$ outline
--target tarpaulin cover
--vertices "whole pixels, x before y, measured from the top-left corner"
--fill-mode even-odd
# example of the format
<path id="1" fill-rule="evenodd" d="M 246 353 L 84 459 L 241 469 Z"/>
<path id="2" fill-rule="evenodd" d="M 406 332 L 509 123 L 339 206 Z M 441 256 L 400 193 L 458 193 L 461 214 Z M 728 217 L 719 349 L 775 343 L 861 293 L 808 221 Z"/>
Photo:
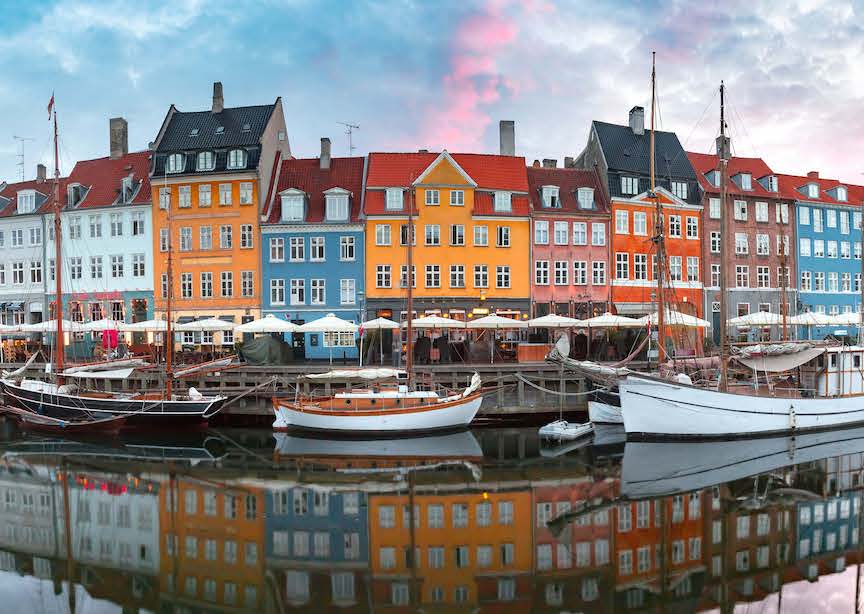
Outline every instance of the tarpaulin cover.
<path id="1" fill-rule="evenodd" d="M 825 348 L 810 348 L 795 353 L 787 354 L 765 355 L 753 356 L 746 358 L 739 356 L 734 356 L 734 358 L 749 368 L 762 372 L 781 372 L 790 370 L 803 364 L 811 360 L 825 351 Z"/>
<path id="2" fill-rule="evenodd" d="M 268 335 L 264 335 L 243 343 L 238 353 L 245 362 L 252 365 L 277 365 L 288 364 L 292 361 L 293 355 L 293 350 L 289 344 L 281 340 Z"/>

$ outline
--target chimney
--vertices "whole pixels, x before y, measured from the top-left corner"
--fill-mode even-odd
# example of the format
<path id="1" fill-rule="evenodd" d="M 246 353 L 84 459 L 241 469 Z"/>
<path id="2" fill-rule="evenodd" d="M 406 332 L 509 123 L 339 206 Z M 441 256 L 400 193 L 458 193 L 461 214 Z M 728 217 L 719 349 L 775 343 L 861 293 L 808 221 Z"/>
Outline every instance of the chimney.
<path id="1" fill-rule="evenodd" d="M 574 168 L 574 159 L 573 157 L 565 156 L 564 161 L 564 168 Z"/>
<path id="2" fill-rule="evenodd" d="M 541 164 L 539 160 L 535 159 L 533 162 L 532 167 L 535 168 L 540 168 L 541 166 Z"/>
<path id="3" fill-rule="evenodd" d="M 811 171 L 807 173 L 807 177 L 811 179 L 819 179 L 819 172 L 817 171 Z"/>
<path id="4" fill-rule="evenodd" d="M 542 164 L 543 168 L 557 168 L 557 159 L 543 159 Z"/>
<path id="5" fill-rule="evenodd" d="M 212 106 L 211 113 L 220 113 L 224 110 L 224 106 L 223 87 L 221 82 L 218 81 L 213 83 L 213 95 Z"/>
<path id="6" fill-rule="evenodd" d="M 629 125 L 633 133 L 637 135 L 644 135 L 644 108 L 640 106 L 634 106 L 629 113 Z"/>
<path id="7" fill-rule="evenodd" d="M 118 159 L 128 153 L 128 124 L 126 120 L 121 117 L 109 119 L 110 145 L 110 159 Z"/>
<path id="8" fill-rule="evenodd" d="M 319 161 L 320 169 L 329 169 L 331 161 L 331 142 L 329 138 L 325 137 L 320 139 L 321 148 Z"/>
<path id="9" fill-rule="evenodd" d="M 500 155 L 509 156 L 515 156 L 515 121 L 511 120 L 500 120 L 499 125 Z"/>
<path id="10" fill-rule="evenodd" d="M 37 183 L 45 183 L 47 176 L 47 170 L 45 165 L 40 163 L 41 164 L 37 164 L 36 171 L 36 177 Z"/>

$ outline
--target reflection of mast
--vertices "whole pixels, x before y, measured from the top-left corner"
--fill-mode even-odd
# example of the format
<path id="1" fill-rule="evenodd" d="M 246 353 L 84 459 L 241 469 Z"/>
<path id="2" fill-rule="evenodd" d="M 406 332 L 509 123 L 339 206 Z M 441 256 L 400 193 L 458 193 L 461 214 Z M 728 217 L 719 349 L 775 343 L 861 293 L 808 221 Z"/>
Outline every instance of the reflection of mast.
<path id="1" fill-rule="evenodd" d="M 61 477 L 63 484 L 64 525 L 67 567 L 68 596 L 70 613 L 74 614 L 76 609 L 75 596 L 74 571 L 74 557 L 72 548 L 71 521 L 70 509 L 69 476 L 65 459 L 61 466 Z"/>

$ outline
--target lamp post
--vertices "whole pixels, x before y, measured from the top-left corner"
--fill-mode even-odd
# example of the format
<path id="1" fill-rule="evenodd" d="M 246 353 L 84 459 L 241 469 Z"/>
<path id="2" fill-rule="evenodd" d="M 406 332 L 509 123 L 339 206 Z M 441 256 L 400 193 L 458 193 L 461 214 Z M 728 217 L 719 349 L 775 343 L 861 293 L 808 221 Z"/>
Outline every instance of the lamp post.
<path id="1" fill-rule="evenodd" d="M 360 328 L 359 358 L 359 366 L 363 367 L 363 339 L 365 332 L 362 325 L 366 320 L 366 298 L 365 291 L 361 289 L 357 291 L 357 299 L 359 300 L 360 308 L 359 314 Z"/>

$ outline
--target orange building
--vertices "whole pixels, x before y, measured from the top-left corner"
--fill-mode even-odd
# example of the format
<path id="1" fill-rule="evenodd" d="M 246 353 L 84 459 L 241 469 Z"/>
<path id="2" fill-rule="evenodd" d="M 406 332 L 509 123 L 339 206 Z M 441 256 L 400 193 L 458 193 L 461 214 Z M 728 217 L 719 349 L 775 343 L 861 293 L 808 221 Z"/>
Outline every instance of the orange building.
<path id="1" fill-rule="evenodd" d="M 183 606 L 207 603 L 224 611 L 262 611 L 265 596 L 264 561 L 265 502 L 262 490 L 244 486 L 235 488 L 223 485 L 209 487 L 199 480 L 174 479 L 166 482 L 160 490 L 160 528 L 162 533 L 160 576 L 164 600 Z"/>
<path id="2" fill-rule="evenodd" d="M 524 611 L 529 594 L 532 563 L 531 491 L 527 490 L 471 491 L 452 494 L 426 494 L 418 491 L 414 497 L 414 527 L 412 531 L 410 499 L 408 494 L 371 495 L 369 500 L 370 558 L 373 580 L 373 600 L 378 605 L 407 606 L 411 603 L 463 607 L 496 601 L 496 611 L 503 611 L 507 603 L 516 611 Z"/>
<path id="3" fill-rule="evenodd" d="M 221 83 L 215 83 L 212 110 L 184 113 L 171 106 L 155 140 L 152 171 L 155 310 L 157 319 L 164 317 L 168 292 L 168 266 L 169 236 L 173 263 L 173 312 L 176 321 L 187 321 L 214 316 L 239 323 L 260 317 L 260 205 L 270 181 L 277 151 L 287 157 L 290 153 L 281 101 L 268 105 L 225 108 Z M 221 339 L 197 338 L 190 333 L 178 340 L 187 343 L 233 343 L 233 334 L 225 332 Z"/>
<path id="4" fill-rule="evenodd" d="M 369 154 L 364 207 L 366 226 L 366 286 L 368 315 L 398 318 L 404 309 L 407 281 L 407 230 L 408 208 L 413 207 L 415 242 L 413 253 L 414 275 L 414 307 L 417 313 L 437 313 L 464 320 L 479 314 L 499 313 L 513 317 L 528 317 L 530 289 L 529 261 L 530 239 L 528 184 L 524 158 L 511 155 L 452 154 L 445 151 L 441 153 L 373 153 Z"/>

